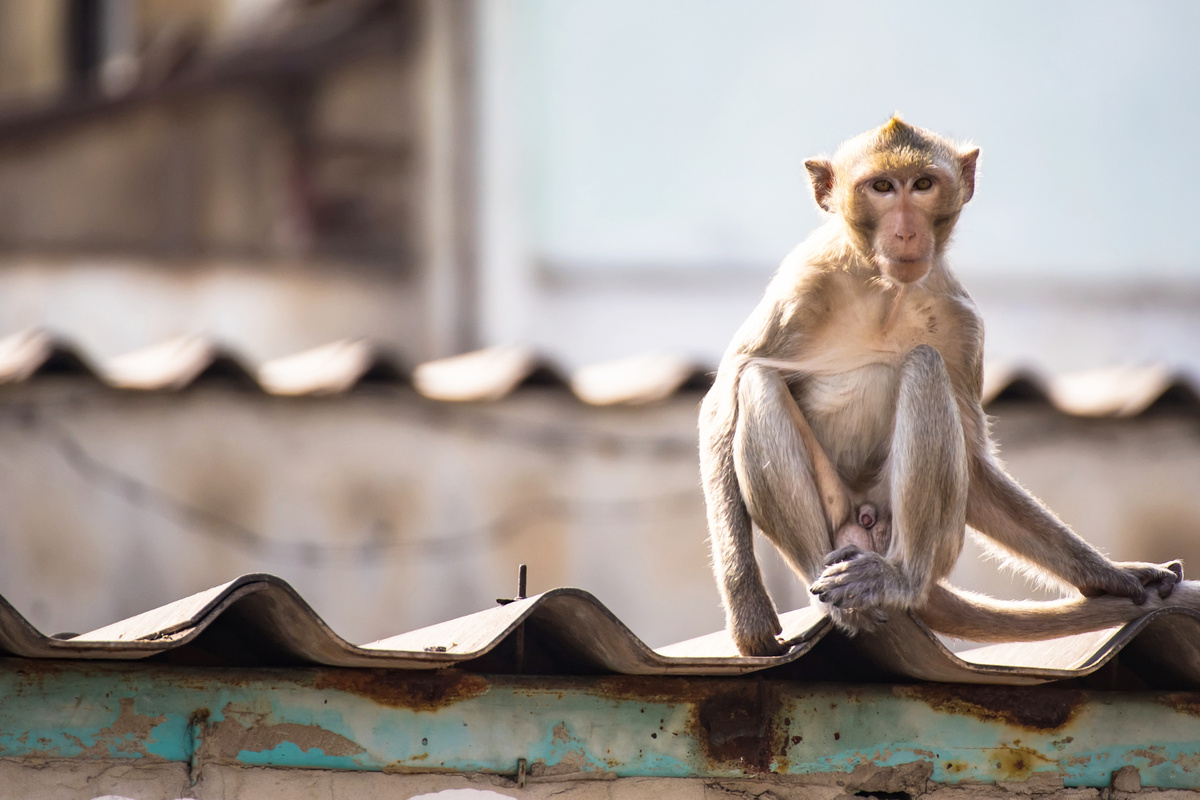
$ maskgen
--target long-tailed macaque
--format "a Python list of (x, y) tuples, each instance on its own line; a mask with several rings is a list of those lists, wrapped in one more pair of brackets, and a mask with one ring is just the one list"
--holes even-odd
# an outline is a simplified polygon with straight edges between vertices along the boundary
[[(1070, 530), (1006, 473), (996, 458), (981, 404), (983, 332), (979, 314), (945, 262), (944, 251), (963, 205), (973, 197), (978, 149), (962, 149), (943, 137), (895, 119), (844, 144), (832, 159), (806, 161), (817, 203), (831, 217), (786, 257), (760, 303), (728, 348), (700, 414), (701, 463), (716, 576), (734, 643), (746, 656), (782, 653), (781, 626), (752, 551), (752, 522), (776, 546), (841, 629), (851, 633), (881, 624), (891, 610), (913, 610), (936, 631), (980, 642), (1047, 638), (1120, 624), (1164, 604), (1200, 607), (1200, 583), (1183, 582), (1180, 564), (1113, 563)], [(1035, 566), (1044, 577), (1077, 588), (1085, 597), (1042, 603), (1006, 603), (957, 591), (944, 582), (960, 554), (967, 524), (1013, 556)]]

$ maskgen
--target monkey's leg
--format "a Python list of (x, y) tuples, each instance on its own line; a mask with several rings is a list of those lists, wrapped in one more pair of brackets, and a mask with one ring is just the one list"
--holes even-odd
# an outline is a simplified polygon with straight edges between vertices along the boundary
[(745, 369), (738, 389), (739, 415), (733, 446), (734, 462), (743, 498), (752, 519), (796, 571), (810, 582), (819, 574), (831, 545), (831, 528), (842, 523), (849, 512), (849, 503), (828, 459), (819, 447), (782, 377), (774, 369), (752, 364)]
[(951, 571), (963, 545), (969, 477), (964, 435), (953, 391), (941, 356), (932, 348), (923, 344), (909, 352), (902, 363), (890, 456), (887, 469), (891, 502), (891, 543), (885, 556), (855, 548), (842, 548), (829, 556), (828, 566), (810, 590), (829, 605), (835, 621), (848, 628), (866, 627), (857, 614), (871, 609), (920, 607), (933, 584)]
[(751, 656), (781, 655), (785, 648), (776, 636), (782, 629), (773, 603), (766, 590), (753, 550), (753, 532), (751, 519), (743, 500), (734, 465), (733, 444), (738, 423), (737, 372), (722, 369), (700, 408), (700, 456), (702, 481), (706, 500), (714, 573), (727, 618), (727, 627), (739, 652)]
[(985, 455), (974, 459), (971, 489), (968, 504), (968, 521), (970, 525), (1022, 559), (1040, 566), (1044, 571), (1077, 588), (1086, 596), (1108, 594), (1130, 598), (1139, 605), (1146, 601), (1148, 589), (1162, 597), (1168, 597), (1180, 579), (1179, 568), (1170, 563), (1161, 565), (1141, 562), (1112, 562), (1061, 522), (1051, 511), (1025, 490), (990, 457)]

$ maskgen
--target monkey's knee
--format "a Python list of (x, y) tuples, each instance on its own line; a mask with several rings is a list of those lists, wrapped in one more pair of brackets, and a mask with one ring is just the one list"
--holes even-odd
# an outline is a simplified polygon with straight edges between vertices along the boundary
[(919, 344), (906, 354), (901, 364), (901, 381), (906, 382), (927, 383), (931, 382), (943, 385), (950, 391), (950, 384), (944, 361), (940, 353), (933, 347), (927, 344)]
[(920, 345), (907, 354), (903, 363), (890, 462), (891, 480), (892, 548), (908, 577), (913, 597), (919, 596), (930, 582), (948, 574), (960, 553), (964, 538), (969, 480), (965, 436), (955, 396), (941, 355), (932, 347)]
[(735, 463), (739, 479), (745, 486), (761, 488), (771, 494), (779, 493), (775, 489), (787, 490), (784, 485), (809, 472), (810, 459), (807, 448), (785, 404), (794, 402), (782, 378), (772, 370), (753, 365), (746, 369), (738, 387), (739, 415), (734, 441)]

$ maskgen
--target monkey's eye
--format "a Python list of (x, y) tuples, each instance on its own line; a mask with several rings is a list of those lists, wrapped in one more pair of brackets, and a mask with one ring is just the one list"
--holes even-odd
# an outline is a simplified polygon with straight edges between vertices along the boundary
[(885, 193), (893, 191), (893, 186), (892, 182), (886, 179), (879, 179), (872, 183), (872, 189), (879, 193)]
[(923, 177), (916, 180), (913, 185), (915, 190), (922, 191), (929, 190), (932, 186), (932, 180), (927, 177)]

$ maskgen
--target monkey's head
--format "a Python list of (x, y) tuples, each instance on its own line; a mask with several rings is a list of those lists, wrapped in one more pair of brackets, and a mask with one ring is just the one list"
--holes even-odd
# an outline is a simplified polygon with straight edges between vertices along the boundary
[(895, 117), (881, 127), (853, 138), (840, 146), (832, 160), (815, 159), (804, 162), (812, 181), (816, 201), (823, 210), (842, 216), (855, 249), (877, 266), (881, 274), (904, 285), (922, 279), (945, 248), (963, 205), (973, 196), (978, 148), (962, 152), (954, 143), (927, 130), (916, 128)]

